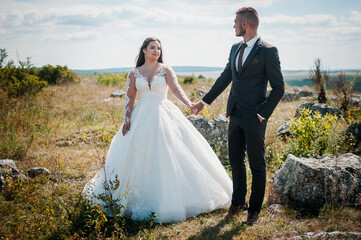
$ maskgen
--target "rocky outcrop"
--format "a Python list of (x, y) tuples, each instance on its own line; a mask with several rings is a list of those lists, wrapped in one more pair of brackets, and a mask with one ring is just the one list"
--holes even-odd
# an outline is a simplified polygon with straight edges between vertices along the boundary
[(36, 167), (34, 168), (33, 168), (27, 171), (28, 176), (32, 178), (34, 178), (41, 175), (49, 176), (51, 173), (47, 168), (43, 167)]
[(313, 92), (304, 90), (302, 90), (298, 92), (298, 96), (301, 97), (309, 97), (313, 96)]
[(299, 97), (298, 93), (297, 92), (293, 92), (285, 91), (283, 95), (281, 100), (283, 101), (290, 102), (297, 100)]
[(308, 109), (312, 110), (312, 112), (314, 112), (318, 111), (321, 115), (322, 116), (326, 116), (327, 113), (331, 115), (340, 116), (342, 115), (342, 111), (338, 108), (326, 105), (327, 104), (315, 103), (316, 104), (310, 103), (304, 103), (306, 104), (302, 104), (296, 111), (295, 117), (299, 117), (300, 115), (301, 110), (305, 108)]
[(224, 118), (218, 117), (211, 120), (197, 116), (192, 115), (188, 117), (189, 120), (208, 142), (210, 145), (216, 147), (220, 149), (222, 154), (227, 154), (228, 150), (227, 151), (228, 147), (227, 145), (228, 141), (228, 120)]
[(26, 174), (17, 168), (16, 163), (14, 160), (6, 159), (2, 159), (4, 160), (0, 160), (0, 191), (3, 190), (4, 186), (5, 186), (7, 181), (10, 180), (16, 180), (18, 179), (22, 181), (26, 181), (30, 179), (31, 178), (35, 178), (36, 176), (43, 175), (49, 176), (51, 173), (47, 168), (43, 167), (36, 167), (29, 170), (28, 170)]
[(125, 95), (126, 93), (126, 92), (122, 90), (118, 90), (114, 92), (111, 94), (111, 97), (119, 97), (119, 98)]
[(352, 134), (353, 135), (354, 135), (356, 142), (356, 147), (361, 148), (361, 120), (359, 120), (359, 121), (353, 124), (348, 127), (347, 132)]
[(0, 191), (2, 190), (6, 183), (6, 181), (8, 178), (13, 180), (18, 179), (24, 181), (22, 180), (27, 180), (28, 178), (23, 172), (18, 169), (16, 165), (14, 160), (6, 159), (2, 159), (4, 160), (0, 160)]
[(283, 137), (290, 136), (291, 134), (290, 130), (291, 124), (290, 120), (285, 122), (277, 129), (277, 135)]
[(357, 232), (345, 232), (336, 231), (332, 232), (309, 232), (305, 233), (301, 236), (291, 237), (284, 238), (280, 238), (278, 239), (298, 240), (308, 239), (311, 240), (323, 240), (327, 239), (338, 240), (352, 239), (354, 240), (361, 239), (361, 233)]
[(292, 91), (288, 91), (286, 90), (282, 98), (282, 101), (285, 101), (290, 102), (295, 101), (302, 97), (309, 97), (313, 96), (313, 92), (305, 90), (300, 89), (302, 88), (296, 87), (292, 89), (294, 90)]
[(289, 205), (309, 211), (317, 210), (326, 203), (339, 204), (350, 206), (361, 206), (361, 157), (350, 153), (335, 157), (325, 157), (320, 159), (316, 158), (298, 158), (290, 154), (285, 162), (276, 172), (272, 180), (269, 202)]

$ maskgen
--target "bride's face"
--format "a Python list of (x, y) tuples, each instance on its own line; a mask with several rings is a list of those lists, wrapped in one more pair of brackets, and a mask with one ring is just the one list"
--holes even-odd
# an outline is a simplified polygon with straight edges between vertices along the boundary
[(146, 49), (143, 49), (143, 51), (145, 55), (146, 58), (158, 60), (161, 54), (161, 47), (159, 42), (157, 41), (151, 41), (148, 45)]

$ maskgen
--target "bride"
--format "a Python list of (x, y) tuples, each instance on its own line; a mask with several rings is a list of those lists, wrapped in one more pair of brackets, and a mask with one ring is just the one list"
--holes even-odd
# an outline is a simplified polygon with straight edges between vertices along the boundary
[[(135, 220), (145, 220), (154, 212), (157, 216), (156, 221), (165, 222), (181, 221), (192, 216), (229, 206), (232, 193), (232, 184), (230, 178), (217, 157), (207, 142), (182, 113), (179, 108), (167, 99), (168, 86), (174, 95), (189, 108), (193, 105), (187, 97), (178, 83), (176, 75), (172, 69), (163, 65), (161, 42), (157, 38), (149, 37), (143, 42), (137, 59), (136, 68), (128, 74), (127, 83), (127, 93), (125, 101), (124, 122), (121, 128), (113, 139), (104, 166), (91, 181), (86, 184), (83, 190), (83, 195), (90, 200), (95, 200), (95, 196), (105, 192), (104, 182), (117, 179), (119, 185), (110, 193), (113, 199), (119, 198), (129, 188), (129, 195), (120, 202), (123, 206), (127, 206), (125, 216)], [(136, 93), (139, 92), (139, 99), (135, 105)]]

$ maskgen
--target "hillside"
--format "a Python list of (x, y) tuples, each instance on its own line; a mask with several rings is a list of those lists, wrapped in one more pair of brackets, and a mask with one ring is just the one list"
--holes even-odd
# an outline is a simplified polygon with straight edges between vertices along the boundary
[[(202, 75), (208, 78), (212, 78), (216, 79), (220, 74), (224, 68), (218, 67), (213, 67), (191, 66), (171, 66), (178, 75), (190, 75), (194, 74), (196, 76)], [(282, 72), (286, 83), (290, 86), (296, 86), (300, 87), (305, 86), (312, 86), (312, 83), (309, 78), (309, 70), (283, 70)], [(84, 70), (73, 70), (79, 75), (83, 75), (101, 73), (113, 73), (128, 72), (133, 68), (129, 67), (124, 67), (122, 68), (94, 69)], [(352, 80), (357, 74), (360, 70), (347, 70), (343, 71), (346, 75), (347, 79)], [(355, 92), (361, 92), (361, 75), (358, 74), (355, 87)], [(341, 70), (331, 70), (330, 73), (331, 79), (337, 75)], [(333, 88), (330, 84), (329, 89)]]

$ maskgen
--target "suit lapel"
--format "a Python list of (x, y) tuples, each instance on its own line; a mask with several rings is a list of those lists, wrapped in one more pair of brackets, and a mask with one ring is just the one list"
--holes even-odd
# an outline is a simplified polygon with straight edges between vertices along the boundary
[(238, 73), (238, 72), (235, 65), (238, 52), (240, 51), (240, 47), (242, 42), (239, 42), (238, 46), (235, 52), (234, 51), (233, 61), (230, 62), (233, 62), (231, 68), (232, 66), (232, 73), (233, 73), (235, 78), (237, 77)]
[(252, 61), (258, 52), (261, 45), (261, 39), (259, 38), (254, 45), (245, 62), (242, 66), (241, 70), (238, 72), (238, 76), (243, 72)]

